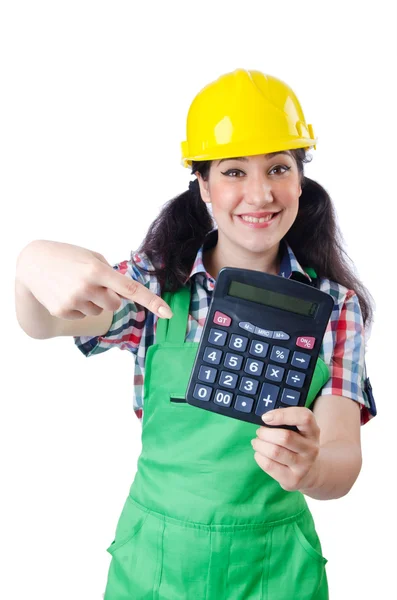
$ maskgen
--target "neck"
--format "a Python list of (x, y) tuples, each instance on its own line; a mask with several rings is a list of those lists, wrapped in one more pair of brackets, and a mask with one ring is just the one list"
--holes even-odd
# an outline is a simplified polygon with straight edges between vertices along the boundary
[(236, 246), (229, 244), (227, 240), (223, 242), (218, 239), (217, 244), (212, 248), (204, 252), (203, 257), (204, 266), (207, 272), (215, 279), (216, 279), (220, 270), (224, 267), (230, 267), (243, 268), (261, 271), (266, 273), (278, 275), (280, 267), (279, 249), (280, 245), (279, 243), (274, 247), (263, 253), (258, 254), (250, 252), (242, 248), (238, 253), (236, 250)]

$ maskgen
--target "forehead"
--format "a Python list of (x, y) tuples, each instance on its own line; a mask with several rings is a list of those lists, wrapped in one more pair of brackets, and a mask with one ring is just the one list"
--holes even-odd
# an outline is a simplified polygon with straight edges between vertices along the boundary
[[(276, 156), (281, 155), (286, 155), (292, 157), (291, 153), (288, 151), (278, 151), (280, 152), (275, 152), (266, 154), (258, 155), (256, 156), (262, 156), (266, 158), (266, 159), (270, 159)], [(245, 157), (247, 156), (243, 157), (239, 157), (225, 158), (218, 161), (217, 160), (216, 166), (219, 166), (223, 161), (237, 160), (241, 161), (248, 162), (251, 157)]]

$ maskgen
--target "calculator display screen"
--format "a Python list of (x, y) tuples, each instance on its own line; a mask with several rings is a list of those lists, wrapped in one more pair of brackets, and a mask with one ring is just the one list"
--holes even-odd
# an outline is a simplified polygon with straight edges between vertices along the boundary
[(254, 286), (236, 281), (232, 281), (229, 287), (228, 295), (242, 299), (247, 300), (275, 308), (282, 309), (302, 315), (314, 318), (317, 312), (319, 304), (314, 302), (309, 301)]

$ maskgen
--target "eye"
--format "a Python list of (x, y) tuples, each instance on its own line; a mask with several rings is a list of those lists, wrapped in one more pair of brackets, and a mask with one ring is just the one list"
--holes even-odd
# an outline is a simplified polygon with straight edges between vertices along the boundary
[(223, 175), (228, 176), (229, 176), (230, 173), (244, 173), (238, 169), (230, 169), (225, 172), (222, 172)]
[(289, 166), (281, 165), (277, 165), (277, 166), (273, 168), (270, 172), (275, 170), (278, 169), (284, 169), (284, 172), (281, 174), (283, 174), (292, 168)]

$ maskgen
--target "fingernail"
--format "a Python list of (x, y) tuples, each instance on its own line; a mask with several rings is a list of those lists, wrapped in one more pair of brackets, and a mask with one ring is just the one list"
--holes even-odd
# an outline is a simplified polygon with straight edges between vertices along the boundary
[(275, 415), (271, 412), (261, 415), (263, 416), (261, 417), (264, 422), (269, 422), (273, 420), (274, 416)]
[(162, 307), (159, 307), (158, 312), (159, 316), (163, 318), (171, 318), (173, 315), (172, 311), (168, 308), (164, 306), (160, 306)]

